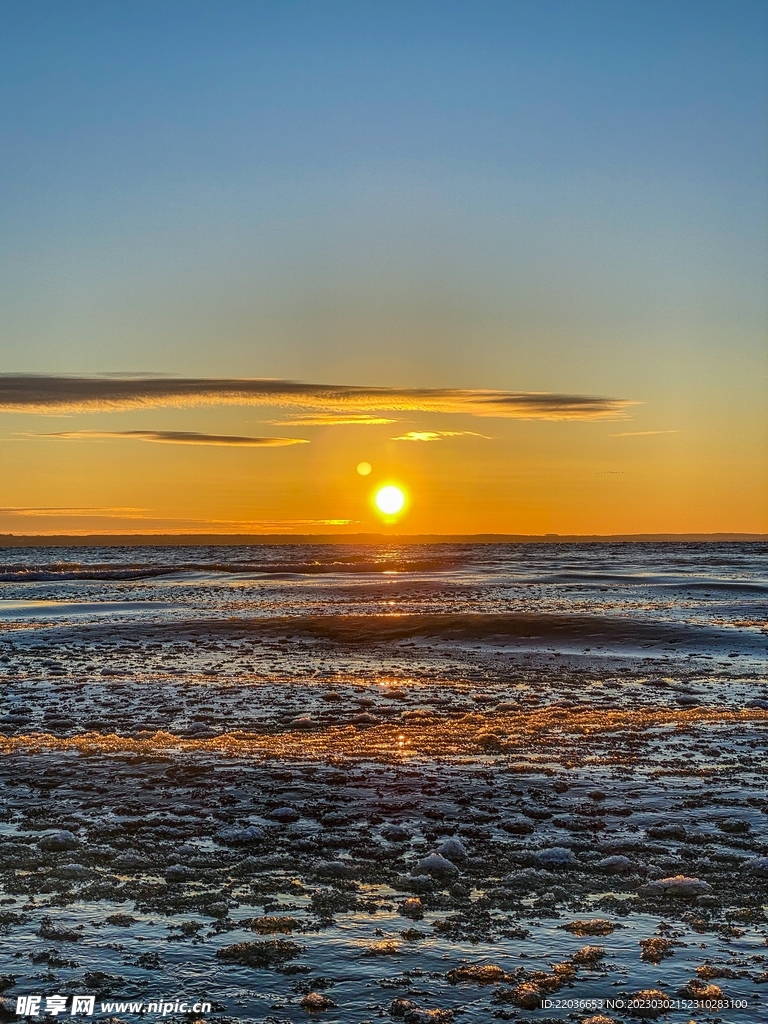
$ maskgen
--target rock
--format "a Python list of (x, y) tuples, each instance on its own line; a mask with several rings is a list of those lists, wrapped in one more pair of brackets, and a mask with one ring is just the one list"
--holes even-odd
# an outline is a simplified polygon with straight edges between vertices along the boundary
[(225, 902), (214, 902), (204, 907), (202, 911), (204, 914), (218, 920), (223, 920), (228, 916), (229, 910), (229, 905)]
[(396, 884), (402, 888), (410, 890), (419, 893), (427, 893), (432, 892), (435, 888), (435, 881), (429, 874), (417, 874), (415, 875), (402, 875), (397, 877)]
[(405, 1024), (449, 1024), (453, 1019), (453, 1014), (450, 1010), (436, 1009), (429, 1010), (421, 1008), (416, 1008), (407, 1012), (404, 1016)]
[(188, 736), (209, 737), (215, 735), (215, 730), (207, 723), (198, 722), (190, 725), (184, 731)]
[(165, 873), (165, 879), (169, 882), (180, 882), (190, 880), (197, 877), (197, 872), (193, 869), (183, 865), (175, 864), (168, 867)]
[(503, 749), (503, 738), (494, 732), (486, 731), (480, 731), (474, 735), (474, 742), (482, 749), (492, 751), (497, 751)]
[(609, 1017), (602, 1014), (597, 1014), (584, 1019), (581, 1024), (617, 1024), (615, 1018)]
[(263, 916), (251, 920), (250, 925), (251, 930), (261, 934), (290, 933), (300, 927), (300, 922), (296, 919), (289, 916)]
[(696, 972), (699, 977), (707, 981), (717, 978), (737, 979), (741, 976), (749, 976), (749, 972), (738, 972), (731, 968), (724, 966), (720, 966), (716, 967), (709, 964), (705, 964), (696, 968)]
[(531, 1010), (538, 1009), (540, 1005), (543, 993), (537, 985), (529, 982), (523, 982), (515, 987), (511, 993), (511, 1001), (521, 1008)]
[(391, 956), (398, 955), (401, 950), (400, 944), (393, 940), (384, 940), (380, 942), (373, 943), (365, 949), (363, 955), (371, 957), (378, 956)]
[(683, 825), (676, 823), (658, 823), (649, 827), (646, 833), (649, 838), (685, 840), (687, 831)]
[(123, 913), (118, 913), (109, 916), (105, 919), (107, 924), (119, 927), (129, 927), (139, 921), (129, 914)]
[(423, 906), (420, 897), (408, 897), (400, 906), (400, 911), (402, 915), (413, 920), (420, 920), (423, 916)]
[(317, 1013), (332, 1008), (336, 1008), (337, 1004), (328, 997), (320, 993), (313, 991), (304, 996), (300, 1005), (307, 1013)]
[(747, 859), (742, 866), (742, 870), (746, 871), (747, 873), (764, 877), (768, 877), (768, 857), (764, 856), (760, 856)]
[(403, 826), (395, 824), (389, 824), (382, 831), (382, 836), (390, 842), (404, 842), (410, 840), (410, 834)]
[(437, 849), (438, 854), (452, 861), (459, 860), (465, 860), (468, 855), (467, 851), (460, 839), (454, 837), (450, 837), (443, 842)]
[(55, 872), (56, 876), (66, 879), (82, 879), (88, 877), (91, 873), (87, 867), (77, 863), (69, 863), (56, 868)]
[(242, 942), (219, 949), (216, 953), (216, 957), (221, 960), (259, 968), (280, 965), (298, 956), (302, 949), (296, 942), (280, 939), (256, 942)]
[(354, 716), (351, 720), (353, 724), (358, 726), (362, 725), (363, 726), (367, 725), (369, 726), (378, 725), (380, 721), (378, 717), (370, 713), (365, 712)]
[(417, 1009), (417, 1004), (407, 999), (401, 998), (397, 998), (390, 1004), (389, 1011), (392, 1016), (397, 1017), (403, 1017), (409, 1011)]
[(510, 873), (504, 877), (503, 882), (509, 889), (529, 891), (534, 889), (544, 881), (550, 877), (544, 871), (531, 868), (527, 868), (522, 870)]
[(289, 724), (293, 729), (310, 729), (314, 727), (315, 723), (310, 715), (301, 715), (291, 720)]
[(662, 959), (670, 957), (674, 955), (674, 946), (673, 942), (667, 939), (658, 937), (653, 937), (640, 940), (639, 944), (642, 950), (640, 959), (652, 963), (660, 963)]
[(554, 847), (545, 849), (536, 854), (536, 860), (544, 867), (548, 869), (567, 868), (577, 866), (578, 862), (569, 848), (561, 847)]
[(473, 983), (482, 986), (493, 984), (508, 980), (506, 972), (500, 967), (496, 965), (470, 965), (451, 969), (446, 976), (448, 982), (453, 985), (461, 983)]
[(592, 967), (594, 966), (605, 957), (605, 948), (601, 946), (587, 945), (578, 950), (571, 958), (574, 963), (581, 966)]
[(529, 819), (523, 817), (507, 819), (500, 823), (500, 828), (510, 834), (517, 835), (523, 835), (532, 834), (535, 828)]
[(82, 937), (82, 931), (79, 929), (69, 929), (57, 926), (49, 915), (45, 915), (41, 920), (37, 935), (45, 939), (55, 941), (79, 941)]
[(692, 999), (700, 1001), (705, 1000), (717, 1000), (722, 999), (723, 994), (721, 988), (717, 985), (705, 983), (696, 978), (691, 980), (677, 991), (677, 995), (687, 999)]
[(319, 877), (342, 878), (352, 878), (355, 873), (354, 865), (344, 861), (338, 860), (320, 860), (315, 866), (315, 872)]
[(258, 842), (263, 839), (264, 833), (262, 829), (255, 825), (251, 825), (244, 827), (232, 826), (221, 829), (216, 835), (217, 840), (226, 844), (243, 845)]
[(50, 835), (45, 836), (40, 839), (38, 844), (40, 848), (45, 851), (55, 852), (71, 850), (79, 847), (79, 840), (71, 831), (63, 830)]
[(605, 857), (597, 863), (598, 869), (607, 874), (625, 874), (630, 873), (635, 870), (635, 866), (629, 858), (619, 855)]
[(611, 934), (614, 930), (614, 924), (606, 919), (595, 918), (587, 920), (578, 919), (561, 927), (579, 937), (588, 936), (601, 936)]
[(425, 874), (437, 877), (444, 877), (458, 874), (458, 868), (449, 860), (440, 854), (433, 852), (417, 863), (416, 870), (419, 875)]
[(750, 822), (734, 817), (730, 817), (717, 822), (717, 826), (721, 831), (732, 834), (741, 834), (749, 832), (751, 828)]
[(267, 814), (269, 818), (282, 824), (292, 823), (300, 819), (300, 813), (290, 806), (285, 806), (274, 809)]
[(645, 895), (664, 895), (674, 897), (689, 898), (710, 892), (712, 888), (711, 884), (697, 878), (680, 875), (676, 875), (651, 882), (641, 888), (640, 892)]
[(346, 825), (349, 821), (349, 817), (341, 812), (331, 812), (327, 814), (324, 814), (320, 820), (321, 825), (324, 827), (336, 827)]

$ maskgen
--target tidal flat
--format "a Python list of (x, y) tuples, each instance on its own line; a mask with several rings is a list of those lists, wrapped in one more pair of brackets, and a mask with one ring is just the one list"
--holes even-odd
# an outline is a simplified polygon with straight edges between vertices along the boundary
[(128, 1001), (209, 1001), (209, 1021), (455, 1021), (768, 1021), (768, 795), (766, 791), (768, 550), (765, 545), (438, 545), (415, 548), (141, 549), (2, 551), (0, 770), (0, 1013), (13, 1020), (18, 995), (94, 993), (97, 1017), (137, 1019), (109, 1004)]

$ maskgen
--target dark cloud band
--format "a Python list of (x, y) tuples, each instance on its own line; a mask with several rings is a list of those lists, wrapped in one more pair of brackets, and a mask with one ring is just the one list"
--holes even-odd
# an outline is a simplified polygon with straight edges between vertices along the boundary
[(486, 417), (560, 420), (564, 419), (587, 420), (617, 418), (633, 401), (584, 395), (466, 389), (361, 387), (357, 386), (310, 384), (286, 380), (234, 378), (229, 379), (126, 377), (96, 377), (21, 375), (0, 375), (0, 412), (114, 411), (127, 409), (207, 405), (255, 405), (304, 409), (330, 413), (413, 412), (460, 413)]
[(280, 447), (298, 444), (309, 443), (304, 439), (297, 438), (220, 435), (180, 431), (150, 431), (146, 430), (106, 431), (79, 430), (48, 433), (35, 435), (39, 437), (69, 440), (117, 439), (137, 440), (161, 443), (253, 447)]

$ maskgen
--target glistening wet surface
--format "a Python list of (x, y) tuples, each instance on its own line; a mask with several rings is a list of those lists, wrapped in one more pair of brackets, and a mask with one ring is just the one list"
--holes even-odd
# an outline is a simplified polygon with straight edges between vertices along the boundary
[[(137, 1019), (103, 1001), (209, 999), (211, 1020), (438, 1021), (633, 1019), (669, 996), (661, 1020), (768, 1020), (766, 791), (768, 548), (764, 545), (662, 545), (195, 548), (2, 551), (0, 621), (2, 819), (0, 823), (0, 975), (8, 1014), (19, 994), (97, 994), (97, 1016)], [(643, 991), (657, 994), (633, 1009), (629, 997)]]

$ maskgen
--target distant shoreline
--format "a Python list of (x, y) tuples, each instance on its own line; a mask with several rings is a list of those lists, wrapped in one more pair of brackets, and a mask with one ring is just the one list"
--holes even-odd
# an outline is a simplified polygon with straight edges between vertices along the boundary
[(297, 545), (351, 545), (384, 543), (402, 545), (437, 544), (528, 544), (705, 543), (768, 543), (768, 534), (728, 533), (694, 534), (561, 535), (557, 534), (533, 535), (493, 534), (439, 534), (401, 535), (360, 533), (343, 535), (323, 534), (302, 535), (270, 534), (195, 534), (27, 535), (0, 534), (0, 548), (77, 547), (107, 547), (128, 546), (139, 547)]

